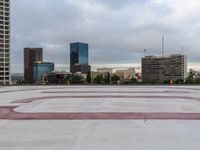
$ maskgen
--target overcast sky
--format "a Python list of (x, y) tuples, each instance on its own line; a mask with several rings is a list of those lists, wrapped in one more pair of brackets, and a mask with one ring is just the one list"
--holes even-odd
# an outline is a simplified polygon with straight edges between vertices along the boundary
[(181, 53), (181, 47), (184, 46), (184, 52), (188, 57), (189, 63), (192, 63), (194, 67), (200, 67), (200, 4), (199, 0), (112, 0), (12, 0), (11, 3), (12, 41), (12, 72), (23, 72), (23, 47), (42, 47), (44, 50), (44, 60), (55, 62), (57, 66), (64, 67), (63, 69), (67, 69), (69, 62), (69, 42), (85, 42), (89, 43), (90, 49), (90, 64), (104, 64), (100, 66), (106, 66), (106, 64), (119, 64), (123, 65), (127, 64), (138, 65), (144, 55), (144, 49), (147, 49), (147, 55), (161, 55), (161, 36), (165, 36), (165, 54)]

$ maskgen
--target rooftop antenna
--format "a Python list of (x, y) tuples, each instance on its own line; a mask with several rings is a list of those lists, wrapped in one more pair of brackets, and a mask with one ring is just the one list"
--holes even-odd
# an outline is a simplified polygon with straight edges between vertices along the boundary
[(148, 50), (144, 49), (145, 57), (147, 56), (147, 51)]
[(164, 36), (162, 36), (162, 56), (164, 56), (164, 43), (165, 41)]
[(184, 48), (183, 44), (181, 48), (182, 54), (184, 54)]

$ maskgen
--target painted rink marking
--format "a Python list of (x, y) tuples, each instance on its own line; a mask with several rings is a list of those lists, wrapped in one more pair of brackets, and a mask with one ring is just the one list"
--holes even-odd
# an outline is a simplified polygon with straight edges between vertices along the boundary
[(140, 112), (129, 112), (125, 113), (113, 112), (87, 112), (81, 113), (83, 112), (78, 113), (70, 112), (67, 113), (63, 112), (59, 113), (51, 112), (39, 113), (41, 112), (33, 113), (17, 112), (13, 109), (15, 109), (19, 107), (35, 101), (39, 101), (62, 99), (75, 99), (73, 100), (87, 98), (91, 99), (106, 98), (111, 98), (114, 100), (118, 98), (134, 98), (141, 99), (139, 98), (156, 99), (164, 99), (162, 100), (172, 99), (189, 100), (200, 101), (200, 98), (196, 97), (173, 96), (131, 96), (113, 95), (115, 96), (109, 95), (103, 95), (101, 96), (56, 96), (36, 97), (30, 98), (17, 100), (11, 103), (17, 104), (21, 104), (18, 106), (4, 106), (0, 107), (0, 119), (15, 120), (132, 120), (136, 119), (145, 120), (200, 120), (200, 113), (166, 113), (158, 112), (160, 113)]
[(11, 102), (14, 103), (30, 103), (36, 101), (44, 100), (67, 99), (75, 99), (73, 100), (80, 99), (98, 99), (103, 98), (107, 99), (109, 98), (114, 100), (115, 99), (123, 98), (125, 99), (129, 98), (140, 99), (164, 99), (162, 100), (172, 99), (189, 100), (196, 101), (200, 101), (200, 98), (196, 97), (184, 96), (133, 96), (117, 95), (106, 95), (90, 96), (83, 95), (81, 96), (49, 96), (37, 97), (22, 99)]
[(17, 107), (10, 107), (6, 106), (8, 107), (0, 107), (0, 119), (13, 120), (135, 120), (184, 120), (200, 120), (200, 113), (144, 113), (116, 113), (105, 113), (107, 112), (99, 113), (51, 113), (24, 113), (16, 112), (13, 110)]
[(143, 93), (141, 94), (158, 94), (171, 93), (175, 93), (173, 94), (180, 93), (192, 93), (188, 91), (43, 91), (40, 93), (49, 94), (63, 94), (67, 93), (67, 94), (71, 93), (76, 94), (88, 94), (93, 93), (91, 94), (104, 93), (116, 93), (116, 94), (118, 93), (123, 94), (123, 93), (127, 94), (131, 94), (131, 93), (135, 94), (139, 93), (139, 94)]

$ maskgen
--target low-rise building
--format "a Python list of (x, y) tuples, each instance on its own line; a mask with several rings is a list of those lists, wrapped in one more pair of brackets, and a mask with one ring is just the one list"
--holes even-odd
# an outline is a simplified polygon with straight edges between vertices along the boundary
[(129, 80), (133, 78), (136, 78), (136, 73), (134, 68), (129, 68), (125, 70), (117, 70), (115, 73), (116, 75), (120, 77), (121, 80)]
[(72, 73), (76, 74), (77, 73), (87, 74), (87, 73), (91, 71), (91, 65), (78, 64), (74, 64), (76, 65), (71, 66), (71, 69)]
[(113, 73), (113, 69), (111, 68), (97, 68), (97, 72), (100, 73), (104, 73), (102, 74), (108, 73), (112, 74)]
[(63, 72), (62, 72), (54, 72), (47, 74), (45, 78), (46, 78), (46, 82), (49, 84), (70, 84), (70, 82), (72, 79), (77, 77), (81, 79), (81, 80), (86, 78), (84, 74), (80, 73)]
[(193, 77), (194, 80), (200, 80), (200, 71), (195, 71), (197, 70), (190, 69), (189, 75)]

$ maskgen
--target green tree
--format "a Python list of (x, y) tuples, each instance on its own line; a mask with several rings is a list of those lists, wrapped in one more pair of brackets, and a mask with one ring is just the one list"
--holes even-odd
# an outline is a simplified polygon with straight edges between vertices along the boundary
[(142, 84), (153, 85), (161, 84), (160, 83), (160, 81), (154, 80), (150, 80), (146, 81), (142, 81)]
[(94, 78), (93, 82), (96, 84), (104, 84), (104, 80), (103, 75), (98, 75)]
[(64, 83), (67, 84), (70, 82), (70, 77), (68, 76), (64, 78)]
[(109, 71), (105, 77), (105, 84), (110, 84), (110, 74)]
[(129, 80), (129, 84), (136, 84), (138, 82), (137, 79), (132, 77), (130, 81)]
[(178, 84), (184, 84), (184, 79), (181, 78), (174, 81), (176, 82), (173, 83)]
[(170, 81), (172, 80), (165, 80), (164, 79), (163, 84), (170, 84)]
[(87, 74), (86, 81), (87, 79), (87, 83), (91, 84), (92, 79), (91, 78), (91, 72), (88, 72)]
[(188, 84), (194, 84), (194, 79), (192, 74), (190, 74), (189, 77), (186, 78), (185, 83)]
[(24, 80), (17, 80), (16, 84), (17, 82), (17, 85), (23, 85), (24, 84)]
[(72, 76), (70, 80), (70, 83), (75, 84), (82, 84), (83, 82), (82, 77), (78, 76)]
[(195, 84), (200, 84), (200, 79), (195, 79)]
[(112, 85), (113, 84), (117, 84), (120, 79), (120, 77), (116, 75), (113, 75), (111, 78)]

